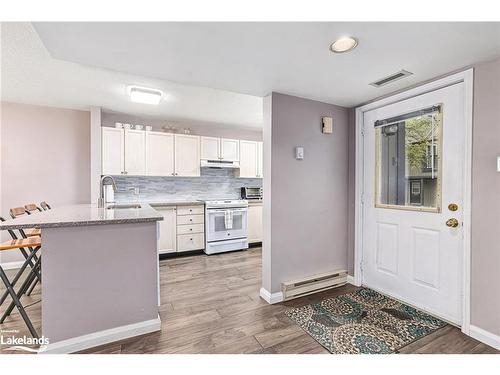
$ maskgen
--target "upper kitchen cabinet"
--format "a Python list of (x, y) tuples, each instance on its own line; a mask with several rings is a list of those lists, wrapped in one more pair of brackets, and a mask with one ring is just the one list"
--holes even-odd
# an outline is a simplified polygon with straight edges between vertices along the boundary
[(146, 142), (146, 174), (152, 176), (174, 176), (174, 134), (159, 132), (149, 131), (145, 132)]
[(123, 174), (124, 170), (124, 133), (123, 129), (118, 129), (106, 127), (102, 127), (101, 132), (102, 139), (101, 143), (102, 147), (101, 151), (102, 161), (102, 174), (107, 174), (114, 175)]
[(239, 145), (240, 141), (237, 139), (217, 138), (213, 137), (201, 137), (201, 159), (206, 160), (211, 160), (232, 161), (234, 162), (239, 161)]
[(219, 160), (220, 156), (220, 138), (210, 137), (200, 137), (201, 145), (201, 159), (208, 160)]
[(262, 142), (240, 140), (240, 178), (262, 178)]
[(239, 161), (240, 152), (239, 149), (240, 145), (240, 141), (237, 139), (231, 139), (221, 138), (221, 149), (220, 154), (221, 160), (228, 161)]
[(257, 155), (258, 159), (257, 164), (258, 169), (257, 173), (257, 177), (262, 178), (263, 178), (263, 142), (258, 142), (258, 151)]
[(193, 177), (200, 176), (200, 137), (198, 136), (179, 134), (175, 134), (175, 170), (174, 174), (177, 176), (186, 176)]
[(146, 175), (146, 157), (145, 142), (146, 132), (141, 130), (125, 129), (125, 174), (134, 175)]

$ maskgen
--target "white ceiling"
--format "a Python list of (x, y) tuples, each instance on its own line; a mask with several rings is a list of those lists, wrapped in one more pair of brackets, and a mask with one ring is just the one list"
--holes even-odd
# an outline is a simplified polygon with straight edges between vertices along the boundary
[[(36, 23), (35, 27), (51, 55), (58, 59), (197, 86), (214, 88), (263, 97), (273, 91), (319, 100), (344, 106), (352, 106), (466, 66), (500, 56), (500, 23), (360, 23), (329, 22), (325, 23), (247, 23)], [(329, 51), (330, 42), (345, 34), (357, 37), (360, 45), (348, 54), (334, 54)], [(381, 88), (374, 88), (368, 84), (400, 70), (405, 69), (415, 73), (411, 77)]]
[[(100, 106), (109, 111), (160, 118), (185, 123), (191, 121), (204, 125), (213, 124), (258, 130), (262, 128), (262, 98), (215, 89), (190, 86), (169, 82), (158, 78), (146, 77), (108, 70), (55, 59), (48, 52), (30, 23), (1, 23), (1, 100), (6, 101), (66, 108), (88, 110), (90, 106)], [(160, 105), (154, 106), (130, 102), (126, 89), (129, 84), (134, 84), (162, 89), (167, 95)]]
[[(351, 107), (386, 94), (478, 62), (490, 60), (500, 56), (500, 23), (187, 23), (51, 23), (2, 23), (2, 100), (72, 108), (88, 109), (89, 105), (101, 106), (112, 111), (153, 116), (175, 120), (192, 120), (258, 129), (262, 123), (262, 96), (274, 91)], [(135, 84), (164, 90), (168, 96), (158, 107), (131, 103), (126, 93), (126, 85)], [(359, 38), (359, 46), (348, 54), (332, 54), (328, 48), (333, 39), (346, 34)], [(368, 84), (402, 69), (410, 70), (414, 75), (378, 89)]]

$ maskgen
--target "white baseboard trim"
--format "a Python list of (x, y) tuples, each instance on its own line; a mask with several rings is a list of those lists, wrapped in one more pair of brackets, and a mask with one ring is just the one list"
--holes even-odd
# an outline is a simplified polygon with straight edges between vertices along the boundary
[(14, 262), (9, 262), (1, 263), (1, 265), (2, 269), (6, 270), (15, 269), (19, 269), (24, 263), (24, 261), (18, 261)]
[(349, 275), (347, 275), (347, 283), (350, 284), (355, 285), (354, 278), (353, 276)]
[(159, 315), (158, 318), (150, 320), (118, 327), (64, 340), (49, 344), (45, 350), (38, 354), (68, 354), (124, 339), (161, 330), (161, 321)]
[(494, 334), (490, 332), (473, 325), (470, 325), (469, 330), (469, 335), (475, 339), (492, 347), (498, 350), (500, 350), (500, 336)]
[(260, 295), (264, 300), (270, 304), (273, 304), (278, 303), (283, 301), (283, 293), (281, 292), (271, 293), (262, 287), (260, 290)]

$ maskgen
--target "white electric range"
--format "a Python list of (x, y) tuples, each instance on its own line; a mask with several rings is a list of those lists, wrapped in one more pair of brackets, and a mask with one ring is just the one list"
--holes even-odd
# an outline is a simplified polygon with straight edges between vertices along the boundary
[(239, 199), (235, 200), (231, 199), (225, 200), (205, 200), (205, 254), (212, 254), (248, 248), (247, 227), (247, 223), (248, 201)]

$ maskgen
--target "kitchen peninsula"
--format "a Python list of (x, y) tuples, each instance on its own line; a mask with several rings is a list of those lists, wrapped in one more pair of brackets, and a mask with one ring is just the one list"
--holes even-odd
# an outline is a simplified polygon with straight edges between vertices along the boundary
[(158, 313), (159, 291), (157, 236), (157, 221), (163, 220), (163, 216), (147, 204), (133, 205), (117, 205), (100, 208), (91, 204), (81, 204), (54, 208), (49, 210), (0, 223), (0, 229), (38, 228), (42, 229), (42, 335), (50, 341), (46, 353), (67, 353), (138, 335), (160, 330), (160, 321)]

